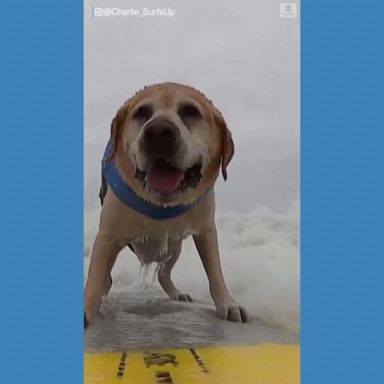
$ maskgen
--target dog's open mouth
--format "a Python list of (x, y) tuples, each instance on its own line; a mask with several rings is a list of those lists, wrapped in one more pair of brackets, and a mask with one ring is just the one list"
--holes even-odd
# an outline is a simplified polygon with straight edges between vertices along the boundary
[(201, 174), (202, 164), (198, 163), (185, 170), (178, 169), (162, 158), (155, 160), (147, 172), (143, 172), (137, 168), (135, 177), (143, 183), (143, 187), (148, 186), (155, 193), (163, 195), (170, 195), (176, 193), (184, 192), (188, 188), (195, 188), (198, 184), (202, 176)]

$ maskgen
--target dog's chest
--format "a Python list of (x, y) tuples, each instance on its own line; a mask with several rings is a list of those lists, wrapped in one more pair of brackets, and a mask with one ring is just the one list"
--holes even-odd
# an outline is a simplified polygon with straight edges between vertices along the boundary
[(172, 225), (165, 225), (165, 223), (161, 223), (145, 222), (143, 228), (142, 234), (138, 235), (131, 243), (131, 245), (143, 264), (147, 264), (154, 261), (161, 262), (168, 258), (173, 253), (178, 249), (180, 242), (189, 236), (197, 233), (197, 230), (183, 222), (179, 222)]

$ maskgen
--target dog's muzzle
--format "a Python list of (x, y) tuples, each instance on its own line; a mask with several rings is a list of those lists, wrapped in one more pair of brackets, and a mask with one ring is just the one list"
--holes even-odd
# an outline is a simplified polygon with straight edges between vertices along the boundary
[(140, 142), (140, 149), (150, 161), (160, 157), (165, 159), (168, 161), (173, 162), (174, 158), (182, 149), (181, 137), (179, 128), (175, 124), (168, 120), (164, 119), (158, 119), (151, 122), (143, 128), (144, 130)]
[(193, 188), (197, 186), (201, 178), (202, 161), (198, 161), (192, 166), (186, 169), (182, 169), (179, 164), (184, 152), (184, 146), (182, 142), (179, 129), (175, 124), (168, 120), (160, 119), (151, 122), (145, 126), (140, 140), (139, 147), (146, 159), (147, 169), (144, 170), (136, 169), (136, 178), (142, 183), (144, 188), (148, 186), (152, 192), (162, 195), (171, 195), (184, 192), (189, 187)]

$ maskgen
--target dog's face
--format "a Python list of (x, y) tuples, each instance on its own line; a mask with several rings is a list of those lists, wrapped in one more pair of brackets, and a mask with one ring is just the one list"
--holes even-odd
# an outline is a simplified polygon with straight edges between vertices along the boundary
[(159, 204), (170, 205), (190, 203), (214, 183), (221, 163), (224, 178), (226, 178), (226, 168), (234, 153), (234, 149), (231, 135), (221, 114), (205, 96), (191, 87), (174, 83), (164, 83), (146, 87), (125, 103), (118, 112), (112, 123), (112, 134), (113, 154), (122, 176), (141, 197)]

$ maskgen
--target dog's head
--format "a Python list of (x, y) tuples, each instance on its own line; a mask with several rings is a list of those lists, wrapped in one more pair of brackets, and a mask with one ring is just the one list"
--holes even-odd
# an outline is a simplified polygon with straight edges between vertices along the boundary
[(149, 86), (138, 92), (121, 107), (112, 122), (111, 132), (112, 146), (112, 155), (123, 178), (135, 191), (140, 197), (158, 204), (171, 205), (191, 203), (215, 182), (221, 168), (224, 179), (228, 178), (226, 169), (234, 153), (234, 147), (231, 135), (221, 114), (203, 94), (191, 87), (174, 83), (163, 83)]

